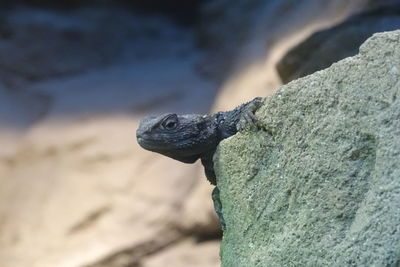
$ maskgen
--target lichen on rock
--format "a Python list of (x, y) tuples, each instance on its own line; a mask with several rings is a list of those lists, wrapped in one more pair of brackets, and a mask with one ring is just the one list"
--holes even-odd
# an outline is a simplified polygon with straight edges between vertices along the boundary
[(361, 46), (359, 54), (334, 64), (329, 68), (285, 85), (274, 95), (268, 98), (257, 113), (261, 126), (260, 130), (240, 133), (222, 142), (217, 151), (215, 165), (227, 229), (224, 233), (221, 251), (222, 266), (397, 266), (400, 262), (400, 129), (400, 31), (393, 31), (374, 35)]

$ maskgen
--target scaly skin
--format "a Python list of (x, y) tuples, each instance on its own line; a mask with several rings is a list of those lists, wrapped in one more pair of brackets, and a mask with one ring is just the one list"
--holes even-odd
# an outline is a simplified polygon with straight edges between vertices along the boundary
[[(231, 111), (224, 112), (220, 112), (210, 115), (200, 115), (196, 114), (184, 115), (179, 115), (170, 113), (157, 116), (148, 116), (141, 121), (136, 133), (138, 142), (144, 149), (155, 152), (185, 163), (193, 163), (200, 159), (204, 167), (206, 176), (212, 185), (217, 185), (213, 162), (213, 156), (220, 141), (231, 136), (244, 129), (247, 126), (256, 124), (256, 119), (254, 113), (261, 104), (263, 99), (259, 97), (241, 105)], [(216, 211), (220, 219), (221, 227), (225, 227), (222, 216), (218, 188), (216, 187), (212, 194)]]

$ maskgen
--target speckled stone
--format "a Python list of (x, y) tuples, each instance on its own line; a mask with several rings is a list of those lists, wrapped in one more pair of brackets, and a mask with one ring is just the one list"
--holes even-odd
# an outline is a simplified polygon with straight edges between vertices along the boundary
[(222, 267), (251, 266), (399, 266), (400, 259), (400, 97), (400, 31), (375, 34), (361, 46), (359, 54), (334, 64), (329, 68), (285, 85), (274, 95), (268, 98), (257, 113), (262, 125), (260, 130), (240, 133), (222, 142), (217, 152), (215, 164), (226, 226), (221, 249)]

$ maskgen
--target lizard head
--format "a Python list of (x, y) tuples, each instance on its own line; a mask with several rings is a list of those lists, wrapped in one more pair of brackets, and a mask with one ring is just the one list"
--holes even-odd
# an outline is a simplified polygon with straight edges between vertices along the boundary
[(183, 162), (191, 163), (197, 160), (202, 154), (216, 148), (217, 142), (217, 136), (215, 122), (210, 116), (196, 115), (179, 115), (170, 113), (159, 116), (148, 116), (141, 121), (136, 133), (138, 143), (142, 147), (147, 150), (159, 153)]

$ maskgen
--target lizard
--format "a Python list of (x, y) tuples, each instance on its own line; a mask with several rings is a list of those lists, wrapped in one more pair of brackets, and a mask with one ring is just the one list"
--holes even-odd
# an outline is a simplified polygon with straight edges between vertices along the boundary
[(254, 113), (264, 101), (260, 96), (250, 101), (241, 105), (230, 111), (220, 112), (208, 115), (193, 114), (179, 115), (172, 113), (163, 114), (158, 116), (147, 116), (140, 121), (136, 134), (138, 144), (144, 149), (161, 154), (184, 163), (193, 163), (200, 159), (204, 168), (206, 177), (211, 184), (215, 186), (212, 195), (215, 210), (219, 218), (222, 230), (226, 228), (222, 213), (222, 206), (219, 197), (219, 190), (214, 169), (213, 157), (219, 142), (233, 135), (249, 126), (257, 125), (257, 119)]

